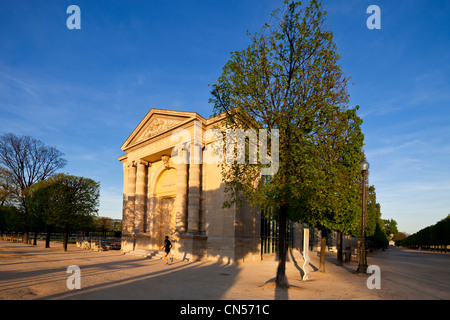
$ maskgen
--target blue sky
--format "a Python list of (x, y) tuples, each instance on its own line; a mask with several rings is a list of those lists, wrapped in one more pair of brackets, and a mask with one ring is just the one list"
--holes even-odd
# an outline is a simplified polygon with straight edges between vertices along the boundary
[[(208, 104), (210, 88), (219, 75), (231, 52), (245, 48), (250, 43), (245, 31), (256, 32), (269, 18), (270, 12), (283, 4), (280, 0), (201, 1), (191, 0), (176, 1), (60, 0), (2, 0), (0, 10), (0, 134), (8, 132), (32, 136), (61, 150), (68, 162), (63, 172), (93, 178), (101, 183), (100, 215), (121, 219), (122, 184), (123, 172), (121, 163), (116, 158), (122, 154), (120, 146), (151, 108), (194, 111), (208, 118), (212, 112), (212, 106)], [(340, 64), (353, 83), (349, 89), (351, 96), (350, 106), (360, 105), (360, 116), (364, 119), (365, 150), (370, 166), (370, 184), (375, 185), (383, 219), (395, 218), (400, 231), (413, 233), (440, 220), (450, 213), (450, 2), (445, 0), (424, 1), (410, 0), (324, 0), (323, 4), (328, 13), (327, 23), (332, 31), (341, 57)], [(70, 30), (66, 27), (67, 7), (74, 4), (81, 8), (81, 30)], [(373, 4), (381, 8), (381, 30), (370, 30), (366, 27), (367, 7)]]

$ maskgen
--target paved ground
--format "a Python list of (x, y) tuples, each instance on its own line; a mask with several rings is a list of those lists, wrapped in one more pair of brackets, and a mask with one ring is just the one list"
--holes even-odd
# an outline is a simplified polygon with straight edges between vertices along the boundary
[(381, 271), (381, 285), (380, 296), (384, 299), (429, 300), (450, 300), (450, 253), (444, 254), (435, 252), (412, 250), (404, 248), (391, 248), (385, 251), (376, 251), (368, 260), (369, 264), (375, 264), (379, 266)]
[[(36, 246), (0, 241), (0, 299), (5, 300), (13, 299), (18, 300), (43, 299), (48, 300), (71, 299), (81, 300), (104, 299), (125, 299), (228, 300), (271, 300), (275, 299), (304, 300), (318, 299), (345, 300), (363, 299), (372, 300), (399, 299), (450, 299), (450, 254), (445, 255), (394, 248), (384, 251), (377, 251), (368, 258), (368, 265), (379, 265), (381, 272), (381, 289), (368, 289), (366, 284), (367, 276), (358, 276), (352, 273), (357, 269), (357, 263), (348, 263), (341, 267), (335, 266), (335, 255), (327, 255), (326, 273), (317, 272), (318, 262), (317, 253), (311, 253), (309, 281), (301, 281), (303, 262), (299, 256), (287, 263), (287, 275), (291, 288), (287, 290), (280, 290), (273, 286), (277, 263), (273, 261), (252, 262), (238, 265), (229, 265), (201, 262), (187, 262), (175, 260), (172, 265), (165, 265), (163, 260), (148, 259), (122, 254), (118, 251), (98, 252), (83, 250), (69, 245), (69, 252), (62, 252), (60, 244), (52, 243), (53, 248), (45, 249), (42, 242)], [(68, 290), (66, 282), (69, 276), (66, 269), (71, 265), (80, 266), (81, 276), (81, 290)]]

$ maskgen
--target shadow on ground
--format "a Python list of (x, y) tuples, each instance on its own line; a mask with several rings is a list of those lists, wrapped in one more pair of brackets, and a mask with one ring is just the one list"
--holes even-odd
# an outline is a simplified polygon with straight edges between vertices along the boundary
[[(221, 299), (224, 293), (233, 285), (239, 272), (236, 266), (225, 266), (202, 263), (175, 262), (171, 265), (165, 265), (160, 261), (146, 261), (143, 266), (141, 262), (135, 267), (129, 267), (125, 272), (130, 275), (119, 279), (114, 275), (114, 269), (107, 272), (97, 272), (95, 276), (105, 278), (103, 283), (84, 285), (82, 290), (58, 293), (44, 297), (42, 299), (118, 299), (122, 300), (131, 299), (167, 299), (171, 300), (198, 299)], [(116, 261), (112, 263), (92, 265), (88, 267), (98, 270), (106, 270), (117, 265)], [(86, 266), (82, 270), (89, 278), (95, 275), (89, 274)], [(82, 280), (86, 277), (82, 275)]]

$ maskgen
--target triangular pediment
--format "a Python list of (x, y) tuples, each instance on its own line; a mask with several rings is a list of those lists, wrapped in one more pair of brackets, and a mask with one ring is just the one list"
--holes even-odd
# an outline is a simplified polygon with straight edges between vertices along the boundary
[(195, 112), (176, 111), (159, 109), (151, 109), (148, 113), (135, 129), (122, 146), (121, 149), (125, 151), (125, 150), (170, 131), (194, 119), (201, 120), (205, 120)]

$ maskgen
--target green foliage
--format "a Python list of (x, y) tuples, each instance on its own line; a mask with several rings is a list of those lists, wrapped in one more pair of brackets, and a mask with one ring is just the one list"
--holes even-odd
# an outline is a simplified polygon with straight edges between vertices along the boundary
[(4, 231), (13, 230), (15, 231), (20, 230), (23, 228), (23, 224), (22, 220), (19, 215), (18, 210), (16, 207), (12, 206), (0, 206), (0, 232), (3, 233)]
[(91, 179), (82, 177), (73, 176), (61, 173), (50, 177), (46, 180), (37, 183), (32, 186), (30, 194), (27, 199), (29, 209), (36, 221), (40, 221), (52, 226), (66, 230), (78, 230), (88, 228), (93, 225), (93, 217), (97, 214), (99, 203), (99, 183)]
[(366, 236), (371, 236), (375, 234), (376, 228), (380, 226), (379, 225), (381, 222), (381, 208), (379, 203), (377, 203), (375, 188), (373, 185), (368, 188), (367, 216), (366, 221)]
[(398, 242), (408, 237), (408, 235), (406, 233), (402, 232), (397, 232), (399, 233), (395, 234), (391, 240), (393, 240), (397, 246), (400, 243)]
[(10, 205), (14, 202), (17, 191), (13, 177), (12, 173), (8, 170), (7, 169), (0, 166), (0, 207)]
[(325, 15), (319, 2), (312, 1), (304, 8), (300, 2), (285, 2), (285, 6), (273, 12), (271, 22), (266, 24), (260, 33), (249, 34), (253, 43), (243, 50), (232, 53), (211, 93), (215, 114), (225, 114), (227, 128), (254, 129), (265, 129), (270, 135), (279, 130), (279, 171), (263, 182), (258, 178), (262, 164), (224, 164), (222, 169), (225, 185), (229, 198), (225, 205), (230, 206), (244, 199), (277, 217), (283, 208), (287, 208), (288, 218), (293, 221), (302, 220), (310, 225), (345, 231), (354, 224), (359, 198), (356, 181), (358, 177), (363, 137), (360, 128), (362, 121), (356, 114), (357, 108), (348, 109), (347, 79), (338, 65), (338, 58), (332, 32), (324, 27)]
[(447, 217), (441, 220), (435, 224), (431, 226), (426, 227), (402, 240), (398, 241), (398, 244), (404, 246), (431, 246), (450, 245), (450, 213)]
[(27, 240), (32, 220), (29, 216), (29, 212), (26, 200), (32, 185), (37, 182), (44, 180), (66, 165), (66, 160), (62, 158), (63, 154), (55, 148), (46, 145), (41, 141), (28, 136), (18, 136), (12, 133), (7, 133), (0, 136), (0, 203), (13, 200), (19, 209), (19, 216), (22, 220), (25, 241)]
[(397, 226), (397, 222), (393, 219), (389, 219), (387, 220), (383, 220), (384, 225), (384, 229), (387, 236), (390, 236), (392, 233), (395, 237), (399, 232)]
[[(375, 185), (367, 186), (367, 180), (365, 189), (366, 191), (366, 205), (365, 228), (365, 233), (366, 237), (372, 237), (377, 231), (377, 227), (384, 232), (384, 223), (381, 217), (381, 205), (377, 202)], [(362, 207), (361, 209), (362, 202), (360, 199), (358, 218), (357, 217), (358, 223), (351, 231), (352, 235), (359, 237), (361, 233), (361, 224), (360, 226)], [(361, 184), (360, 185), (359, 193), (362, 193)]]
[[(240, 204), (244, 199), (279, 221), (280, 231), (279, 253), (280, 259), (276, 282), (278, 286), (284, 286), (286, 282), (281, 280), (284, 275), (285, 249), (285, 228), (287, 219), (294, 221), (301, 221), (313, 227), (349, 232), (355, 226), (357, 219), (359, 196), (357, 183), (360, 171), (359, 162), (362, 157), (363, 135), (360, 128), (362, 121), (357, 115), (357, 108), (348, 108), (349, 96), (347, 90), (348, 79), (338, 65), (339, 56), (333, 40), (333, 33), (325, 28), (325, 14), (319, 0), (311, 0), (308, 5), (302, 6), (301, 2), (284, 2), (283, 8), (275, 10), (272, 14), (270, 22), (265, 24), (260, 33), (250, 34), (251, 44), (244, 50), (233, 52), (230, 59), (223, 68), (223, 73), (212, 87), (210, 102), (214, 104), (215, 115), (225, 115), (225, 128), (267, 130), (269, 137), (279, 140), (279, 169), (273, 176), (260, 178), (260, 171), (265, 165), (259, 161), (255, 164), (222, 164), (222, 175), (228, 197), (224, 205)], [(271, 148), (271, 156), (276, 150)]]
[(389, 241), (380, 223), (376, 223), (373, 234), (368, 237), (369, 247), (376, 249), (385, 248), (387, 248), (389, 244)]
[(114, 232), (116, 234), (121, 232), (121, 226), (117, 227), (114, 227), (114, 223), (112, 218), (104, 217), (95, 217), (94, 220), (94, 230), (102, 235), (106, 235), (108, 233), (112, 233)]

